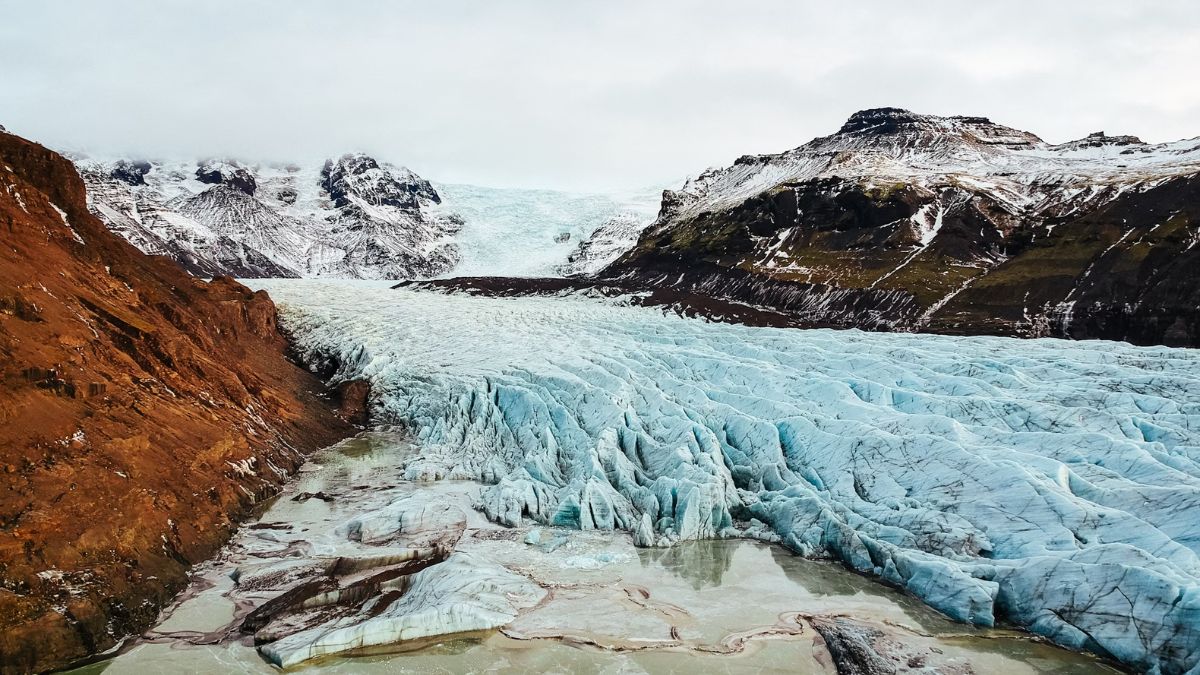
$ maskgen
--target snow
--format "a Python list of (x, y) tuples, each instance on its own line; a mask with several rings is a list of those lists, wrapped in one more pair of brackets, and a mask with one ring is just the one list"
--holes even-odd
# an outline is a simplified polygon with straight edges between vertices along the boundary
[(958, 184), (990, 195), (1011, 213), (1037, 217), (1069, 204), (1075, 209), (1094, 208), (1118, 196), (1122, 191), (1147, 188), (1171, 177), (1200, 172), (1200, 138), (1153, 145), (1139, 142), (1121, 144), (1123, 137), (1090, 138), (1052, 146), (1033, 135), (976, 118), (944, 117), (893, 111), (904, 122), (897, 131), (879, 133), (869, 127), (848, 128), (782, 153), (744, 158), (726, 168), (710, 169), (687, 182), (680, 191), (689, 198), (670, 221), (733, 206), (782, 184), (836, 176), (877, 184), (898, 182), (927, 188)]
[[(130, 185), (110, 175), (118, 160), (80, 158), (75, 161), (88, 186), (90, 208), (113, 230), (147, 253), (199, 258), (217, 271), (246, 274), (246, 270), (306, 277), (351, 278), (415, 278), (480, 275), (561, 276), (569, 257), (596, 234), (589, 256), (569, 271), (591, 271), (631, 247), (643, 227), (653, 220), (659, 206), (659, 189), (615, 193), (572, 193), (549, 190), (505, 189), (453, 184), (431, 185), (407, 168), (377, 162), (366, 155), (350, 154), (333, 162), (344, 204), (331, 193), (321, 166), (227, 161), (154, 161), (144, 178), (146, 185)], [(242, 172), (256, 183), (253, 195), (229, 186), (202, 182), (195, 177), (198, 166), (226, 177)]]
[(154, 161), (143, 185), (130, 185), (112, 176), (114, 161), (83, 158), (75, 161), (89, 192), (89, 206), (110, 228), (147, 253), (190, 259), (209, 274), (219, 273), (348, 278), (428, 278), (454, 266), (459, 254), (452, 237), (462, 224), (455, 214), (438, 206), (438, 197), (428, 183), (406, 168), (377, 163), (367, 156), (351, 154), (330, 161), (331, 168), (339, 174), (338, 190), (344, 201), (337, 202), (326, 184), (321, 165), (303, 167), (289, 164), (210, 161), (199, 163), (204, 169), (230, 174), (241, 170), (257, 185), (252, 195), (231, 184), (213, 185), (196, 179), (196, 162)]
[(87, 244), (70, 223), (66, 212), (55, 204), (51, 203), (50, 205), (60, 218), (63, 224), (70, 232), (74, 241), (85, 246)]
[(609, 219), (586, 238), (567, 257), (566, 263), (558, 266), (555, 271), (564, 276), (574, 276), (594, 274), (598, 272), (635, 246), (641, 233), (652, 223), (652, 217), (630, 212), (623, 212)]
[(1070, 647), (1100, 650), (1138, 668), (1183, 672), (1200, 662), (1200, 352), (1114, 343), (768, 329), (710, 323), (580, 297), (492, 299), (313, 281), (250, 282), (271, 292), (306, 361), (337, 360), (337, 378), (369, 378), (376, 421), (409, 427), (421, 450), (404, 465), (408, 479), (471, 478), (487, 483), (478, 506), (496, 522), (630, 530), (641, 546), (662, 546), (686, 539), (738, 536), (773, 539), (804, 555), (828, 555), (907, 590), (955, 619), (988, 626), (1003, 617)]

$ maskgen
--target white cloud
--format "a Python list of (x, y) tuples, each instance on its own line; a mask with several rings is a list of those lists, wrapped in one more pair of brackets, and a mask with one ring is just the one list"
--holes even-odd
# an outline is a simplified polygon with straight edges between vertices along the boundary
[(0, 0), (0, 40), (6, 59), (0, 70), (0, 124), (59, 148), (87, 148), (100, 153), (188, 156), (227, 153), (251, 158), (312, 159), (349, 150), (367, 150), (443, 181), (585, 189), (661, 184), (746, 153), (779, 151), (835, 130), (850, 112), (890, 104), (940, 114), (982, 114), (1058, 141), (1101, 129), (1164, 140), (1200, 134), (1200, 80), (1190, 71), (1200, 59), (1200, 3), (1018, 0), (995, 4), (941, 1), (825, 3), (761, 0), (753, 3), (609, 0), (406, 2), (23, 2)]

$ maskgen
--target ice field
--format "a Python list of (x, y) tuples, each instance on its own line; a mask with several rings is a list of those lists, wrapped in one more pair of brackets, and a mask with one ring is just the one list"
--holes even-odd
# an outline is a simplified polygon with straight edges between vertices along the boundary
[(775, 541), (805, 556), (831, 556), (910, 592), (952, 618), (982, 626), (1009, 620), (1065, 645), (1107, 653), (1135, 667), (1181, 673), (1200, 664), (1200, 359), (1198, 351), (1110, 343), (755, 328), (712, 323), (583, 297), (491, 299), (390, 289), (380, 284), (288, 280), (253, 283), (270, 291), (305, 360), (315, 367), (336, 367), (335, 380), (369, 379), (376, 422), (404, 426), (415, 436), (420, 451), (402, 467), (408, 479), (470, 478), (486, 482), (478, 506), (494, 522), (629, 530), (640, 546), (668, 546), (681, 540), (743, 536)]

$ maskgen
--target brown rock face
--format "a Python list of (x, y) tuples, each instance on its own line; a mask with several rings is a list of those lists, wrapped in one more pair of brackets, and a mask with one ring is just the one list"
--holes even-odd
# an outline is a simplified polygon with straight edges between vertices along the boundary
[(286, 341), (277, 329), (275, 307), (265, 292), (254, 293), (230, 279), (197, 280), (166, 259), (147, 257), (109, 231), (87, 211), (83, 183), (70, 162), (45, 147), (0, 132), (0, 673), (54, 669), (107, 648), (150, 625), (160, 607), (186, 583), (186, 567), (211, 555), (254, 504), (273, 493), (302, 460), (303, 452), (332, 442), (350, 430), (317, 395), (321, 383), (285, 359)]
[(369, 421), (369, 414), (368, 401), (370, 393), (370, 384), (365, 380), (357, 379), (340, 383), (335, 392), (338, 405), (338, 413), (346, 421), (357, 426), (366, 426)]

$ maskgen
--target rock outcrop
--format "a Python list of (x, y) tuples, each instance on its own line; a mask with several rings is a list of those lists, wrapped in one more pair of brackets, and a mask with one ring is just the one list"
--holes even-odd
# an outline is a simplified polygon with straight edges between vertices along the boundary
[(360, 278), (426, 278), (446, 272), (458, 263), (460, 255), (453, 236), (462, 226), (461, 218), (441, 207), (441, 198), (429, 182), (405, 168), (383, 164), (364, 154), (348, 154), (312, 169), (291, 165), (252, 164), (230, 159), (208, 159), (194, 164), (121, 160), (110, 162), (81, 158), (76, 163), (88, 187), (90, 210), (115, 232), (146, 253), (169, 256), (197, 276), (227, 275), (242, 278), (343, 277)]
[[(211, 555), (233, 530), (238, 519), (276, 490), (301, 461), (304, 451), (329, 443), (349, 430), (317, 395), (319, 381), (285, 359), (286, 342), (277, 327), (275, 306), (265, 293), (256, 293), (225, 277), (207, 283), (189, 275), (167, 258), (146, 256), (114, 234), (88, 210), (84, 183), (71, 162), (37, 144), (0, 132), (0, 412), (0, 673), (55, 669), (109, 648), (152, 623), (159, 608), (185, 585), (187, 566)], [(108, 168), (107, 180), (130, 188), (154, 173), (143, 164), (126, 163)]]
[(784, 313), (792, 324), (926, 332), (1113, 339), (1145, 344), (1200, 346), (1200, 204), (1200, 139), (1151, 146), (1134, 137), (1097, 134), (1059, 146), (979, 117), (940, 117), (889, 108), (856, 112), (837, 133), (777, 155), (745, 156), (727, 168), (707, 171), (678, 190), (665, 192), (658, 220), (643, 232), (637, 244), (598, 275), (605, 282), (698, 295)]
[(584, 276), (596, 273), (614, 261), (635, 245), (641, 233), (649, 223), (634, 212), (621, 212), (608, 219), (578, 244), (576, 248), (568, 255), (566, 263), (558, 267), (557, 271), (566, 276)]

